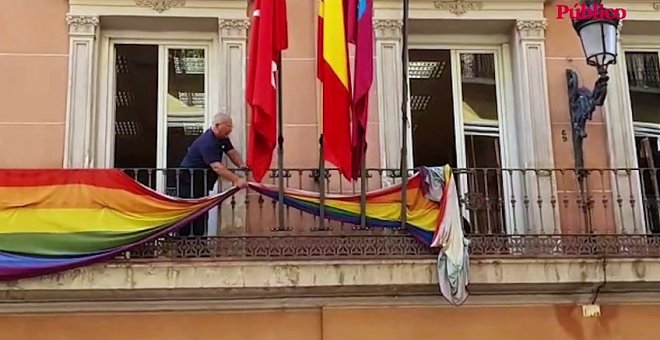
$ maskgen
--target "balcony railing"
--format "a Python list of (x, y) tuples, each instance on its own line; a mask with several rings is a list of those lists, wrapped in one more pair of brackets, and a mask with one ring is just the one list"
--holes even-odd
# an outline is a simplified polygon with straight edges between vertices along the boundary
[[(454, 169), (465, 233), (470, 242), (469, 249), (473, 257), (574, 257), (578, 256), (637, 257), (652, 257), (660, 255), (660, 173), (654, 169)], [(123, 259), (144, 259), (211, 258), (219, 260), (378, 258), (432, 258), (436, 253), (421, 244), (404, 230), (371, 228), (367, 225), (339, 223), (319, 218), (288, 207), (279, 210), (277, 201), (248, 190), (247, 194), (236, 195), (212, 212), (209, 221), (217, 220), (217, 231), (202, 236), (174, 235), (147, 244), (126, 254)], [(321, 192), (321, 201), (328, 194), (350, 194), (355, 195), (399, 183), (401, 171), (392, 169), (367, 169), (365, 182), (348, 183), (335, 169), (326, 169), (324, 180), (317, 169), (289, 169), (283, 171), (285, 187)], [(130, 176), (144, 184), (173, 196), (190, 197), (207, 193), (213, 182), (203, 170), (187, 171), (180, 169), (122, 169)], [(265, 182), (277, 185), (277, 172), (273, 171)], [(227, 189), (228, 184), (219, 183), (217, 190)], [(182, 181), (192, 184), (183, 187)]]

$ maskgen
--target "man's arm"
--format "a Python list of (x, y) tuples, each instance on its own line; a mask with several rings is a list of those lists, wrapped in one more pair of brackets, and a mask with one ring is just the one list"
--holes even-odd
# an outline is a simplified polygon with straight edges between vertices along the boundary
[(220, 162), (216, 161), (209, 164), (213, 171), (217, 173), (220, 177), (231, 182), (235, 184), (239, 182), (241, 178), (228, 169)]
[(227, 150), (226, 154), (233, 164), (242, 169), (247, 167), (246, 166), (239, 152), (235, 149), (232, 149), (228, 151)]
[(215, 143), (209, 143), (201, 150), (204, 161), (216, 173), (222, 178), (231, 182), (235, 185), (243, 189), (247, 187), (247, 182), (232, 172), (226, 167), (221, 163), (222, 155), (220, 150)]

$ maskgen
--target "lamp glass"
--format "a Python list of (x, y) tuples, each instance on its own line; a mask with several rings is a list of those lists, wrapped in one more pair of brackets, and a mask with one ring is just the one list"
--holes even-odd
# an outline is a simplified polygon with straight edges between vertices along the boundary
[(586, 59), (589, 65), (600, 67), (615, 64), (618, 50), (617, 31), (617, 22), (609, 20), (590, 20), (580, 25), (578, 31), (583, 47)]

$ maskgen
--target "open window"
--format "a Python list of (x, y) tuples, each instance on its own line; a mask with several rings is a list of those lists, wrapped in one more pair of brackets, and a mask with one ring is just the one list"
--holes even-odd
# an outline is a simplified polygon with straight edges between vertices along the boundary
[(660, 164), (660, 51), (629, 51), (625, 53), (630, 100), (632, 109), (633, 123), (638, 164), (641, 170), (642, 200), (646, 220), (650, 233), (660, 233), (660, 173), (657, 168)]
[(125, 169), (131, 175), (142, 183), (160, 191), (176, 195), (175, 173), (164, 169), (176, 168), (185, 155), (188, 147), (205, 129), (207, 120), (208, 94), (208, 83), (207, 46), (182, 47), (152, 44), (126, 44), (118, 43), (114, 45), (114, 73), (115, 99), (114, 107), (115, 125), (113, 167)]
[(462, 206), (467, 223), (466, 232), (488, 234), (505, 232), (506, 218), (502, 166), (502, 140), (500, 136), (500, 125), (501, 107), (499, 56), (498, 51), (482, 51), (422, 49), (410, 51), (411, 108), (413, 156), (414, 166), (440, 166), (446, 164), (458, 169), (456, 174), (462, 199)]

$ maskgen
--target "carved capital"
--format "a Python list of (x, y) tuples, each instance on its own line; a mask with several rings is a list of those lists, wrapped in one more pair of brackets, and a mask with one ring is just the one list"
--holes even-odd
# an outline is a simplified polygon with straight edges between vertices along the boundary
[(69, 26), (69, 34), (74, 35), (95, 35), (95, 30), (99, 23), (99, 17), (95, 16), (66, 15), (66, 21)]
[(219, 19), (218, 24), (221, 37), (246, 37), (249, 28), (251, 23), (249, 19)]
[(544, 38), (544, 32), (547, 27), (546, 19), (539, 20), (516, 20), (516, 28), (520, 33), (522, 38)]
[(482, 1), (455, 0), (451, 0), (449, 1), (435, 1), (433, 6), (437, 9), (446, 10), (453, 14), (459, 16), (464, 14), (472, 10), (480, 10), (482, 7)]
[(373, 25), (376, 37), (380, 39), (389, 38), (394, 38), (398, 39), (401, 38), (403, 24), (402, 20), (388, 19), (373, 19)]
[(134, 0), (136, 5), (143, 7), (147, 7), (151, 8), (155, 11), (161, 13), (174, 7), (181, 7), (185, 6), (186, 0)]

